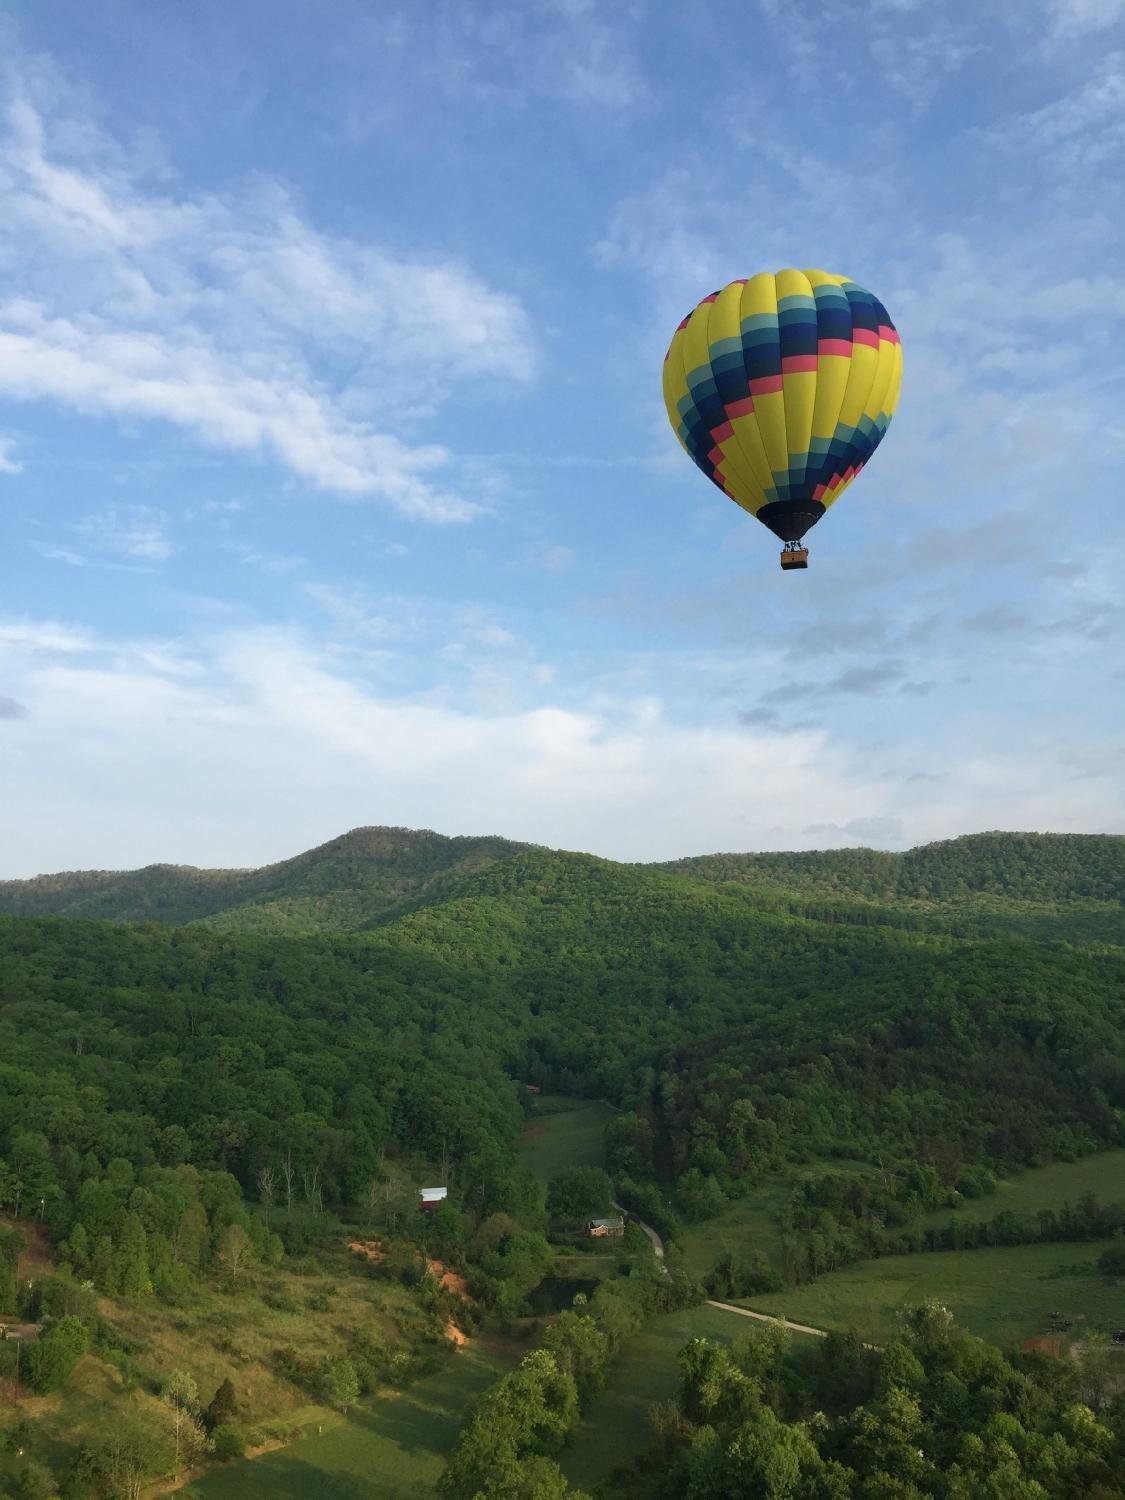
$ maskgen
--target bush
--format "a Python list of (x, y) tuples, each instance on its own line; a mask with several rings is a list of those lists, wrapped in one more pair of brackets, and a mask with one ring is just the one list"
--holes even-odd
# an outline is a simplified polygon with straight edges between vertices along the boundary
[(285, 1313), (297, 1313), (300, 1309), (299, 1304), (293, 1296), (283, 1288), (267, 1290), (262, 1295), (262, 1300), (265, 1305), (273, 1310)]
[(225, 1462), (244, 1457), (245, 1450), (245, 1439), (241, 1429), (234, 1422), (226, 1422), (216, 1427), (212, 1435), (212, 1449), (216, 1459)]
[(68, 1315), (41, 1335), (29, 1349), (27, 1363), (29, 1382), (37, 1392), (46, 1393), (57, 1391), (66, 1383), (79, 1359), (89, 1347), (89, 1332), (79, 1318)]

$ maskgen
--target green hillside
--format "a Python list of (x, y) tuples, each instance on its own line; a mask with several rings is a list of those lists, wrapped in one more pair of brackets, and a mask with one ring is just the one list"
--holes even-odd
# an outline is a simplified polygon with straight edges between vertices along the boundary
[[(312, 1110), (332, 1130), (356, 1113), (349, 1047), (369, 1048), (362, 1085), (379, 1106), (361, 1111), (366, 1137), (406, 1098), (403, 1079), (425, 1076), (436, 1097), (484, 1082), (490, 1101), (467, 1105), (467, 1116), (496, 1114), (502, 1077), (536, 1082), (547, 1091), (608, 1098), (627, 1113), (616, 1125), (615, 1165), (627, 1176), (659, 1179), (701, 1173), (709, 1193), (735, 1194), (744, 1177), (796, 1154), (863, 1156), (920, 1152), (1022, 1163), (1118, 1143), (1125, 1095), (1125, 955), (1117, 948), (1069, 946), (849, 920), (846, 913), (780, 911), (749, 886), (723, 885), (585, 856), (524, 848), (490, 860), (488, 848), (424, 838), (406, 841), (411, 870), (372, 858), (372, 878), (383, 901), (413, 888), (416, 909), (360, 932), (324, 931), (281, 936), (258, 921), (265, 907), (245, 904), (186, 928), (6, 918), (0, 924), (9, 1005), (0, 1014), (14, 1030), (4, 1066), (26, 1058), (29, 1109), (40, 1113), (46, 1058), (80, 1086), (113, 1058), (151, 1073), (139, 1094), (162, 1127), (205, 1105), (217, 1083), (209, 1061), (216, 1037), (246, 1038), (224, 1076), (247, 1091), (247, 1103), (229, 1099), (215, 1113), (254, 1112), (222, 1155), (249, 1184), (266, 1127), (255, 1094), (259, 1069), (308, 1070), (338, 1098)], [(323, 916), (349, 902), (354, 926), (363, 920), (357, 834), (311, 854), (296, 876)], [(124, 1078), (109, 1094), (115, 1110), (132, 1106)], [(410, 1139), (419, 1104), (390, 1133)], [(14, 1118), (22, 1085), (8, 1089)], [(328, 1074), (322, 1058), (342, 1053)], [(72, 1036), (90, 1038), (75, 1055)], [(184, 1075), (197, 1058), (199, 1079)]]
[(253, 870), (205, 870), (187, 866), (157, 865), (130, 872), (85, 871), (41, 876), (29, 880), (0, 882), (0, 911), (22, 916), (60, 915), (123, 921), (154, 920), (176, 924), (204, 921), (225, 928), (252, 931), (301, 932), (363, 928), (438, 893), (459, 875), (508, 857), (524, 846), (496, 837), (448, 838), (429, 831), (362, 827), (287, 861)]
[[(153, 1402), (181, 1347), (214, 1385), (219, 1355), (254, 1375), (253, 1420), (283, 1416), (311, 1398), (346, 1410), (363, 1394), (393, 1423), (385, 1388), (406, 1372), (468, 1401), (468, 1385), (440, 1373), (451, 1319), (495, 1334), (523, 1327), (589, 1252), (580, 1234), (584, 1171), (666, 1235), (672, 1275), (642, 1269), (649, 1242), (600, 1256), (599, 1305), (619, 1336), (704, 1294), (800, 1296), (835, 1313), (886, 1287), (870, 1266), (908, 1261), (905, 1280), (938, 1294), (970, 1271), (977, 1308), (983, 1267), (1006, 1264), (1091, 1262), (1125, 1229), (1125, 1193), (1008, 1213), (995, 1182), (1016, 1168), (1077, 1160), (1125, 1143), (1125, 946), (1113, 942), (1120, 840), (985, 835), (898, 856), (864, 853), (740, 857), (741, 879), (719, 858), (670, 867), (632, 865), (503, 841), (370, 828), (260, 872), (150, 871), (8, 883), (0, 925), (0, 1210), (18, 1227), (0, 1228), (0, 1317), (42, 1320), (60, 1368), (86, 1350), (82, 1390), (116, 1391), (97, 1370), (145, 1367), (143, 1395)], [(359, 1407), (329, 1448), (346, 1467), (397, 1453), (395, 1431), (374, 1442)], [(377, 1260), (326, 1279), (352, 1235), (377, 1227), (391, 1292), (366, 1293)], [(556, 1131), (535, 1135), (528, 1086), (586, 1104)], [(262, 1330), (317, 1310), (332, 1313), (309, 1356), (306, 1334), (280, 1345)], [(66, 1464), (89, 1416), (45, 1428), (37, 1453)], [(425, 1273), (422, 1246), (462, 1272), (470, 1305)], [(63, 1268), (36, 1281), (19, 1271), (25, 1233)], [(430, 1220), (417, 1210), (418, 1183), (445, 1182), (450, 1198)], [(1116, 1292), (1090, 1272), (1092, 1315), (1105, 1325)], [(578, 1171), (562, 1200), (550, 1196), (564, 1167)], [(31, 1367), (37, 1380), (54, 1378), (45, 1353)], [(444, 1447), (459, 1413), (443, 1407)], [(210, 1352), (191, 1339), (205, 1320)]]
[[(716, 854), (639, 867), (533, 848), (495, 836), (450, 838), (428, 831), (376, 827), (357, 829), (297, 857), (255, 870), (209, 870), (161, 864), (130, 872), (71, 872), (0, 883), (0, 912), (23, 916), (63, 915), (123, 921), (204, 922), (227, 930), (300, 933), (361, 929), (457, 895), (468, 878), (528, 853), (547, 863), (517, 863), (494, 889), (501, 892), (529, 879), (557, 879), (548, 871), (578, 859), (601, 868), (621, 899), (631, 870), (676, 875), (707, 884), (739, 884), (755, 890), (759, 905), (896, 925), (1006, 931), (1076, 940), (1125, 941), (1125, 836), (986, 833), (932, 844), (902, 853), (849, 849), (798, 853)], [(463, 887), (474, 894), (491, 889), (474, 883)]]
[(661, 868), (713, 881), (768, 881), (809, 890), (828, 890), (880, 900), (945, 900), (973, 895), (996, 896), (1025, 901), (1059, 903), (1081, 900), (1125, 901), (1125, 835), (1076, 835), (991, 832), (932, 843), (899, 854), (862, 848), (791, 853), (713, 854), (664, 863)]

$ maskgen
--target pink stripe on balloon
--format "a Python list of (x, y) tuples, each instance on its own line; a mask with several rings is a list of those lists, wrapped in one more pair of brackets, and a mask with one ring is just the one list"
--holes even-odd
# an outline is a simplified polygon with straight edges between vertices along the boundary
[(747, 396), (726, 405), (724, 409), (728, 418), (733, 419), (752, 414), (754, 410), (753, 396)]
[(791, 355), (782, 358), (782, 368), (783, 374), (800, 373), (815, 373), (817, 369), (817, 355)]
[(782, 376), (780, 374), (771, 376), (752, 379), (749, 384), (751, 394), (754, 396), (781, 392), (783, 388)]
[(852, 344), (850, 340), (838, 339), (820, 339), (818, 343), (818, 356), (841, 356), (850, 358), (852, 350)]
[(879, 336), (875, 331), (861, 328), (853, 328), (852, 340), (853, 344), (862, 344), (869, 347), (878, 348)]

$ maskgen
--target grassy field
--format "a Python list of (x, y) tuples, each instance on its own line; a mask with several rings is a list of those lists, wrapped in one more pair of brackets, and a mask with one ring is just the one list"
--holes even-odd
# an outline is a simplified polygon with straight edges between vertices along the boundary
[(776, 1265), (781, 1265), (781, 1239), (777, 1221), (778, 1215), (791, 1196), (794, 1184), (807, 1177), (845, 1171), (859, 1176), (872, 1175), (875, 1170), (868, 1162), (824, 1162), (795, 1168), (784, 1177), (769, 1181), (753, 1192), (733, 1202), (721, 1216), (696, 1224), (685, 1224), (678, 1236), (688, 1270), (697, 1277), (705, 1275), (723, 1252), (730, 1250), (738, 1254), (760, 1249)]
[(648, 1407), (675, 1394), (679, 1381), (676, 1353), (689, 1339), (699, 1336), (728, 1341), (752, 1331), (755, 1325), (737, 1315), (702, 1305), (656, 1319), (625, 1344), (612, 1365), (606, 1388), (590, 1403), (574, 1441), (559, 1458), (569, 1482), (587, 1490), (606, 1478), (614, 1469), (635, 1459), (649, 1444)]
[(537, 1108), (524, 1132), (520, 1152), (523, 1162), (545, 1183), (564, 1169), (577, 1166), (602, 1166), (604, 1158), (604, 1127), (614, 1113), (611, 1107), (602, 1103), (570, 1099), (559, 1096), (544, 1096), (537, 1100)]
[(1088, 1326), (1114, 1330), (1125, 1325), (1125, 1288), (1096, 1274), (1092, 1265), (1106, 1243), (1003, 1247), (889, 1257), (833, 1273), (806, 1287), (745, 1299), (748, 1306), (823, 1328), (855, 1328), (871, 1341), (883, 1342), (895, 1336), (903, 1308), (930, 1296), (949, 1306), (960, 1325), (1002, 1347), (1050, 1331), (1049, 1314), (1057, 1309), (1072, 1321), (1072, 1334)]
[(1000, 1180), (996, 1193), (968, 1202), (959, 1211), (941, 1210), (922, 1221), (926, 1224), (947, 1224), (955, 1215), (963, 1219), (989, 1219), (1006, 1210), (1022, 1214), (1046, 1208), (1059, 1208), (1066, 1200), (1074, 1204), (1086, 1192), (1096, 1193), (1103, 1202), (1125, 1201), (1125, 1149), (1100, 1153), (1071, 1162), (1059, 1163), (1028, 1170), (1015, 1177)]
[[(826, 1172), (846, 1171), (861, 1175), (874, 1175), (875, 1169), (867, 1162), (825, 1162), (797, 1168), (733, 1203), (717, 1218), (683, 1228), (679, 1238), (689, 1269), (698, 1276), (707, 1272), (721, 1252), (729, 1249), (738, 1253), (760, 1248), (775, 1264), (780, 1264), (780, 1237), (776, 1221), (797, 1180)], [(1125, 1150), (1115, 1150), (1068, 1162), (1028, 1170), (1012, 1178), (1000, 1180), (996, 1193), (966, 1203), (960, 1210), (943, 1209), (923, 1218), (923, 1226), (946, 1224), (955, 1216), (965, 1219), (989, 1219), (1005, 1210), (1031, 1214), (1044, 1207), (1059, 1207), (1064, 1201), (1076, 1202), (1086, 1192), (1096, 1193), (1104, 1202), (1125, 1200)]]
[(413, 1384), (406, 1390), (357, 1407), (344, 1419), (338, 1417), (322, 1422), (323, 1431), (313, 1432), (283, 1449), (213, 1470), (181, 1494), (202, 1500), (306, 1500), (363, 1500), (374, 1495), (384, 1500), (408, 1500), (431, 1495), (446, 1455), (456, 1438), (469, 1403), (508, 1368), (517, 1352), (478, 1341), (451, 1357), (442, 1370)]

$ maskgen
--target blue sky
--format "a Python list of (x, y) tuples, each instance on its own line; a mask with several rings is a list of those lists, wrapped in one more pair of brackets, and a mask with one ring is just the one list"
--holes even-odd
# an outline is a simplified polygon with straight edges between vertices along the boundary
[[(865, 843), (892, 848), (984, 828), (1125, 831), (1122, 464), (1125, 459), (1125, 10), (1122, 0), (855, 0), (597, 4), (590, 0), (431, 4), (6, 0), (0, 27), (0, 875), (149, 863), (261, 864), (368, 822), (507, 835), (624, 858)], [(781, 576), (775, 540), (707, 483), (678, 449), (660, 403), (660, 361), (674, 326), (700, 297), (734, 277), (788, 264), (845, 272), (880, 295), (902, 333), (906, 371), (899, 413), (871, 466), (811, 537), (811, 570)]]

